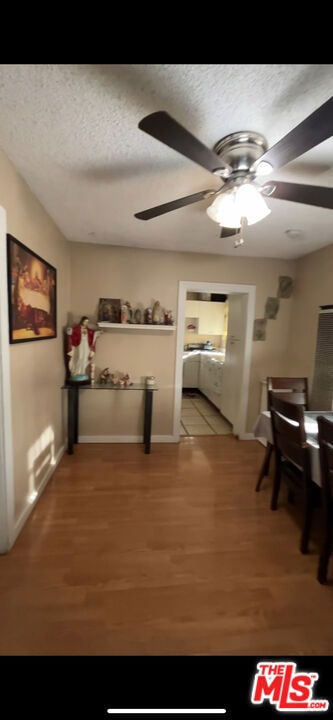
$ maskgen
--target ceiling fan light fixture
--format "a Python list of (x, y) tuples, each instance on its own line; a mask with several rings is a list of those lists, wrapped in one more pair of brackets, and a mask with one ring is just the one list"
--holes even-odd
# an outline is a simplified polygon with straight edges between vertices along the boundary
[(208, 207), (206, 212), (211, 219), (222, 226), (231, 228), (240, 227), (242, 223), (242, 218), (246, 218), (248, 226), (254, 224), (265, 218), (271, 212), (260, 193), (254, 185), (247, 183), (232, 188), (217, 195), (212, 204)]
[(270, 163), (266, 161), (262, 161), (257, 165), (255, 169), (257, 177), (258, 176), (264, 176), (268, 175), (273, 171), (273, 167)]

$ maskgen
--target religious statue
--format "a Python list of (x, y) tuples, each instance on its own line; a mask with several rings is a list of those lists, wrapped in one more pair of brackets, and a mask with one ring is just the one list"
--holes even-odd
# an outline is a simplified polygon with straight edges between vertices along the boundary
[(71, 328), (67, 328), (66, 333), (66, 357), (68, 373), (67, 382), (79, 383), (84, 384), (90, 383), (91, 379), (89, 371), (89, 366), (95, 353), (96, 340), (102, 332), (99, 330), (94, 330), (88, 327), (89, 319), (87, 316), (83, 316), (78, 324)]

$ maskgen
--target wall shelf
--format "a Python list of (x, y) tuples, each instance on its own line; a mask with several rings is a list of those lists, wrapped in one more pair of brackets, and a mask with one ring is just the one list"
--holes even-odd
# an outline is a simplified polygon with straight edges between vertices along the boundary
[(175, 325), (166, 325), (144, 324), (140, 324), (118, 323), (98, 322), (97, 324), (99, 328), (104, 329), (129, 330), (133, 330), (160, 331), (175, 331)]

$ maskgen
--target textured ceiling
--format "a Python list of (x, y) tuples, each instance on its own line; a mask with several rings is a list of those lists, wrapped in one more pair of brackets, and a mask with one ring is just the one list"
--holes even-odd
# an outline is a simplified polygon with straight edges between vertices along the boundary
[[(268, 198), (267, 203), (272, 212), (267, 218), (247, 229), (243, 248), (233, 249), (233, 238), (219, 239), (219, 226), (207, 217), (205, 210), (210, 201), (205, 200), (146, 222), (133, 218), (135, 212), (211, 187), (218, 188), (221, 182), (210, 173), (138, 129), (138, 122), (146, 115), (157, 110), (165, 110), (210, 148), (222, 137), (232, 132), (250, 130), (263, 133), (270, 147), (333, 95), (333, 65), (0, 65), (0, 145), (62, 231), (68, 240), (159, 249), (250, 256), (296, 258), (333, 242), (333, 211)], [(333, 187), (333, 142), (331, 138), (274, 174), (274, 178)], [(297, 239), (289, 238), (284, 231), (290, 228), (300, 229), (301, 233)]]

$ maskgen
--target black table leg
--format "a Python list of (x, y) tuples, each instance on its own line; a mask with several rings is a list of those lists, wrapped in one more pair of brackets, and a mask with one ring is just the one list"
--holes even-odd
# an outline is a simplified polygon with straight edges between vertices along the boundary
[(152, 417), (152, 413), (153, 391), (147, 387), (145, 390), (145, 397), (144, 420), (144, 439), (145, 451), (144, 449), (145, 454), (149, 454), (151, 449), (151, 433)]
[(78, 442), (79, 426), (79, 388), (75, 386), (75, 398), (74, 419), (74, 441), (77, 445)]
[(68, 390), (67, 398), (68, 402), (68, 421), (67, 425), (68, 443), (68, 447), (67, 449), (68, 455), (73, 455), (73, 447), (75, 440), (75, 412), (76, 408), (75, 395), (75, 388), (71, 386)]
[(77, 442), (78, 424), (78, 388), (74, 386), (68, 388), (68, 454), (73, 454), (73, 447), (75, 442)]

